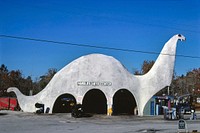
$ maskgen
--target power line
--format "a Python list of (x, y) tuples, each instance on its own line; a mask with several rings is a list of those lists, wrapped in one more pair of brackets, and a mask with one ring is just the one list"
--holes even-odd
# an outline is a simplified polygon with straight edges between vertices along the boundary
[(17, 39), (24, 40), (34, 41), (41, 42), (49, 43), (69, 45), (73, 46), (84, 47), (93, 48), (100, 49), (113, 50), (117, 51), (130, 52), (141, 53), (146, 54), (150, 54), (159, 55), (159, 54), (171, 56), (176, 56), (188, 58), (193, 58), (200, 59), (200, 57), (199, 56), (195, 56), (181, 55), (175, 55), (163, 53), (156, 52), (146, 51), (136, 50), (130, 49), (126, 49), (111, 47), (99, 46), (84, 44), (80, 44), (67, 42), (57, 41), (43, 39), (31, 38), (25, 37), (13, 36), (0, 34), (0, 37), (5, 38)]

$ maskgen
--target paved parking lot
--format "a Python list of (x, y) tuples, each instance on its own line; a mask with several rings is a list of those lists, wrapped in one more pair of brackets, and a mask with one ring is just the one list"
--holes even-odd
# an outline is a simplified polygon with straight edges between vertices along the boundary
[[(92, 117), (84, 118), (72, 118), (70, 114), (54, 114), (48, 115), (46, 114), (40, 115), (29, 113), (20, 112), (4, 111), (0, 111), (0, 133), (136, 133), (151, 132), (155, 131), (157, 133), (173, 133), (177, 132), (177, 125), (178, 121), (176, 120), (166, 121), (168, 120), (163, 120), (162, 116), (149, 117), (145, 116), (146, 117), (130, 116), (116, 116), (96, 115)], [(198, 114), (198, 119), (194, 121), (195, 120), (187, 120), (188, 129), (189, 131), (196, 130), (200, 131), (200, 114)]]

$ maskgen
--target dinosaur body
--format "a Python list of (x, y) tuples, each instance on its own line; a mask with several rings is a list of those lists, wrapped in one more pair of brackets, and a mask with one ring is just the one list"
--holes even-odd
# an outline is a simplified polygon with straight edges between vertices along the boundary
[(82, 103), (85, 95), (89, 90), (94, 89), (98, 89), (102, 91), (105, 95), (107, 102), (107, 106), (108, 110), (112, 108), (114, 95), (118, 90), (122, 89), (126, 89), (131, 92), (135, 99), (137, 105), (138, 111), (138, 115), (143, 116), (143, 111), (146, 104), (151, 97), (163, 88), (170, 85), (172, 80), (176, 50), (177, 40), (185, 40), (185, 37), (179, 34), (175, 35), (166, 43), (152, 68), (147, 74), (139, 76), (133, 75), (127, 71), (127, 70), (119, 61), (114, 58), (110, 56), (99, 54), (92, 54), (80, 57), (72, 62), (56, 73), (52, 79), (46, 87), (42, 91), (37, 94), (33, 96), (25, 96), (19, 92), (17, 88), (13, 87), (9, 88), (8, 92), (14, 91), (16, 93), (21, 109), (26, 112), (35, 112), (35, 103), (41, 103), (45, 105), (45, 109), (48, 108), (50, 109), (51, 114), (56, 100), (60, 95), (65, 94), (70, 94), (74, 96), (78, 103)]

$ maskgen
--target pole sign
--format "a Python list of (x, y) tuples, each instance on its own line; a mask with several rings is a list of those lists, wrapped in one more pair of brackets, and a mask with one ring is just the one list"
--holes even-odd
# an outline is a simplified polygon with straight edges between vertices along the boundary
[(181, 119), (180, 121), (179, 119), (178, 128), (181, 129), (185, 129), (186, 123), (185, 125), (185, 121)]
[(189, 129), (187, 129), (187, 124), (185, 120), (181, 119), (178, 121), (178, 132), (185, 132)]

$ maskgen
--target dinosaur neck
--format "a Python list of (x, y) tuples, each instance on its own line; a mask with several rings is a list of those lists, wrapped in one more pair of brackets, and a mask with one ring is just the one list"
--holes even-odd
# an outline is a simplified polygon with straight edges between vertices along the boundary
[(162, 81), (164, 82), (165, 86), (169, 86), (171, 83), (172, 78), (174, 69), (175, 56), (176, 52), (177, 43), (178, 39), (177, 36), (173, 36), (164, 46), (161, 52), (152, 68), (149, 72), (148, 74), (150, 74), (155, 80), (159, 82)]

